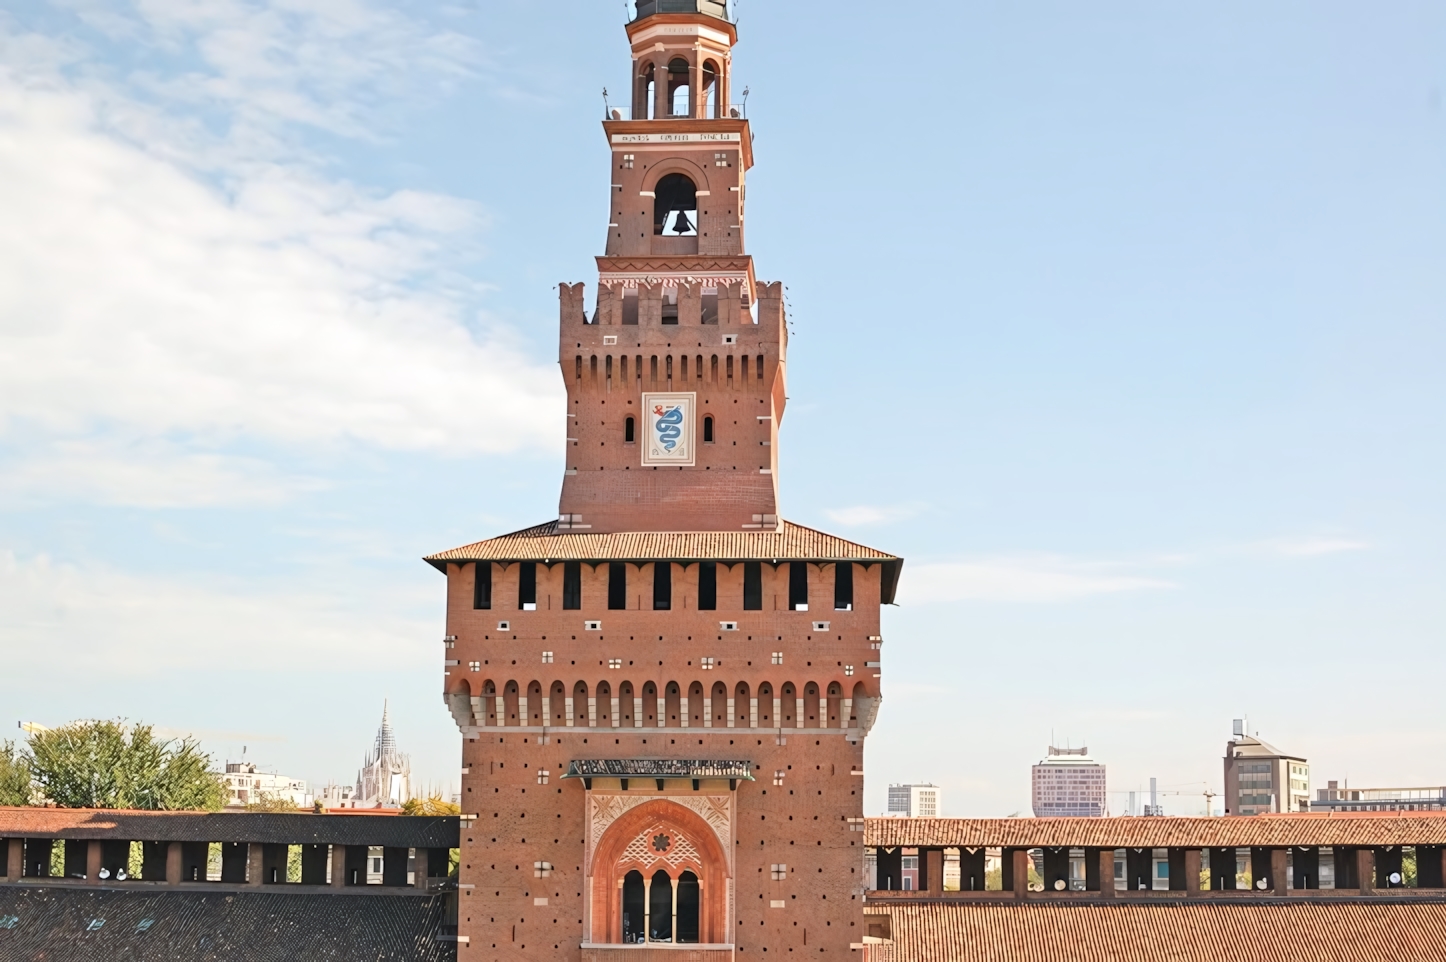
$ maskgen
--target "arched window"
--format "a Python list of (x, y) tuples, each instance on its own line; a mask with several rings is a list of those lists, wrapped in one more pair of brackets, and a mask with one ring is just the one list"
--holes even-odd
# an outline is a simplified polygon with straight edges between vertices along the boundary
[(717, 119), (721, 114), (719, 109), (721, 105), (721, 89), (718, 84), (718, 73), (717, 66), (714, 61), (708, 60), (703, 63), (702, 80), (702, 94), (701, 101), (704, 106), (704, 116), (710, 119)]
[(669, 116), (686, 117), (691, 116), (690, 89), (690, 66), (687, 61), (681, 58), (675, 58), (668, 64), (668, 96)]
[(653, 942), (673, 942), (673, 890), (672, 881), (666, 871), (657, 870), (651, 879), (649, 905), (650, 914), (649, 937)]
[(660, 179), (654, 189), (654, 233), (660, 236), (697, 236), (697, 206), (696, 187), (693, 181), (685, 175), (673, 172)]
[(677, 943), (699, 943), (699, 925), (700, 903), (699, 880), (692, 871), (684, 871), (678, 880), (676, 901), (677, 923)]
[(630, 416), (625, 419), (625, 443), (635, 443), (635, 421), (634, 417)]
[(703, 439), (704, 443), (714, 443), (714, 420), (712, 416), (708, 416), (704, 418), (703, 429)]
[(623, 886), (622, 913), (622, 941), (629, 944), (643, 942), (643, 928), (645, 912), (645, 889), (643, 875), (634, 869), (625, 876)]

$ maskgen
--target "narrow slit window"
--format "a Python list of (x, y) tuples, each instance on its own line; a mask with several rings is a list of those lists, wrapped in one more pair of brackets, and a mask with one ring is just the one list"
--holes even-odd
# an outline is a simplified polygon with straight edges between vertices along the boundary
[(625, 443), (635, 443), (635, 418), (629, 415), (625, 420), (624, 430), (625, 436)]
[(752, 561), (744, 563), (744, 591), (743, 606), (745, 610), (762, 610), (761, 562)]
[(696, 355), (695, 374), (695, 379), (701, 382), (704, 376), (704, 359), (702, 355)]
[(712, 561), (700, 562), (698, 578), (698, 610), (717, 610), (717, 563)]
[(609, 564), (608, 604), (609, 610), (625, 610), (627, 606), (627, 565), (623, 562), (614, 562)]
[(653, 586), (653, 610), (670, 610), (672, 594), (672, 564), (668, 562), (655, 562), (653, 566), (654, 581)]
[(749, 356), (744, 354), (741, 358), (741, 378), (745, 381), (749, 379)]
[(475, 570), (474, 591), (474, 610), (486, 610), (492, 608), (492, 562), (479, 562), (474, 565)]
[(714, 420), (712, 416), (708, 416), (704, 418), (703, 429), (703, 439), (704, 443), (713, 443), (715, 439), (714, 436)]
[(734, 355), (727, 355), (726, 368), (727, 379), (731, 382), (734, 378)]
[(836, 610), (851, 610), (853, 603), (853, 582), (854, 566), (852, 562), (840, 562), (835, 567), (835, 593), (834, 606)]
[(536, 587), (536, 562), (522, 562), (519, 566), (519, 609), (524, 610), (535, 610), (537, 594)]
[(581, 610), (581, 563), (576, 561), (564, 562), (563, 609), (568, 610)]
[(704, 288), (701, 297), (701, 323), (705, 325), (717, 325), (719, 320), (719, 300), (716, 286), (715, 288)]
[(763, 379), (764, 359), (764, 355), (758, 355), (756, 359), (756, 373), (755, 377), (758, 381)]

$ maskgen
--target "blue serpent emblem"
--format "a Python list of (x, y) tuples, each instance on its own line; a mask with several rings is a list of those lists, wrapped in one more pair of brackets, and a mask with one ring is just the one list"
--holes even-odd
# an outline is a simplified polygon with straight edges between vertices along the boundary
[(654, 407), (654, 413), (657, 417), (655, 428), (662, 446), (670, 453), (677, 445), (678, 440), (682, 434), (681, 426), (683, 419), (683, 411), (681, 405), (665, 410), (660, 404)]

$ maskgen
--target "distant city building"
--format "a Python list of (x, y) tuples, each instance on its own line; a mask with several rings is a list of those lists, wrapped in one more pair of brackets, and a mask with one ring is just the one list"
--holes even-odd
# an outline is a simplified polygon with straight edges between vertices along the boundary
[(888, 791), (888, 806), (887, 811), (889, 815), (909, 817), (940, 817), (942, 809), (940, 789), (935, 784), (890, 784)]
[(315, 800), (321, 803), (326, 809), (353, 807), (356, 789), (354, 785), (338, 785), (334, 783), (330, 783), (315, 794)]
[(287, 777), (273, 772), (259, 771), (256, 763), (244, 762), (227, 762), (222, 776), (227, 788), (226, 808), (244, 808), (248, 805), (271, 799), (285, 799), (295, 804), (298, 809), (310, 807), (313, 803), (306, 781)]
[(1032, 766), (1032, 789), (1033, 809), (1035, 817), (1104, 817), (1107, 813), (1107, 790), (1106, 767), (1089, 756), (1087, 747), (1075, 749), (1049, 746), (1047, 758)]
[(359, 774), (352, 804), (346, 807), (399, 807), (411, 798), (409, 756), (397, 751), (396, 742), (389, 720), (388, 708), (384, 701), (384, 712), (372, 751), (368, 753)]
[(1446, 811), (1446, 787), (1392, 788), (1377, 788), (1355, 789), (1347, 787), (1342, 788), (1336, 780), (1330, 780), (1327, 788), (1317, 790), (1316, 799), (1311, 802), (1309, 809), (1313, 812), (1405, 811)]
[(1257, 738), (1245, 735), (1242, 723), (1237, 719), (1236, 733), (1227, 746), (1224, 761), (1225, 815), (1249, 815), (1286, 812), (1305, 812), (1310, 810), (1309, 767), (1307, 759), (1286, 754)]

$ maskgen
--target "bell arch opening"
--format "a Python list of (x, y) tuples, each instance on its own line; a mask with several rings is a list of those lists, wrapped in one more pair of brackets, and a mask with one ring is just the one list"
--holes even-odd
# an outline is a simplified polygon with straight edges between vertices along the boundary
[(654, 235), (665, 237), (697, 237), (697, 189), (693, 180), (684, 174), (670, 173), (661, 178), (654, 189)]

